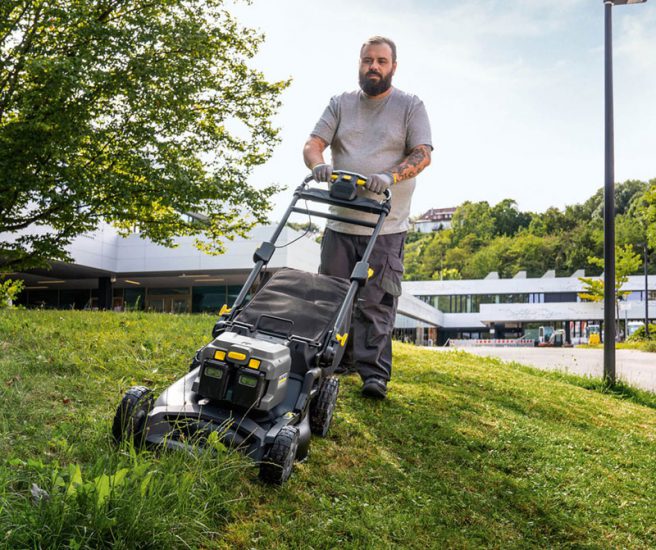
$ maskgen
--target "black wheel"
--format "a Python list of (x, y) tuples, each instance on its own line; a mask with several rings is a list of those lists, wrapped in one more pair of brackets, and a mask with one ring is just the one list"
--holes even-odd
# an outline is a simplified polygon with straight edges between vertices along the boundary
[(321, 437), (326, 437), (331, 424), (336, 403), (339, 391), (339, 378), (332, 376), (326, 378), (322, 383), (319, 392), (313, 400), (310, 409), (310, 425), (312, 433)]
[(112, 434), (116, 443), (119, 443), (124, 440), (132, 440), (136, 447), (140, 447), (143, 443), (144, 430), (146, 418), (153, 405), (153, 397), (152, 392), (149, 388), (142, 386), (134, 386), (129, 389), (123, 397), (117, 409), (114, 419), (112, 429)]
[(299, 438), (299, 433), (297, 428), (293, 426), (285, 426), (280, 431), (276, 437), (269, 452), (260, 466), (260, 479), (267, 483), (281, 485), (290, 477), (297, 451)]

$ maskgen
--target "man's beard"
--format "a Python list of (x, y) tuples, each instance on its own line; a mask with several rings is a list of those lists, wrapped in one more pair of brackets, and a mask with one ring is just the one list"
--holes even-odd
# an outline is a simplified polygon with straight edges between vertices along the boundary
[[(382, 77), (380, 73), (359, 73), (359, 84), (363, 92), (369, 96), (377, 96), (387, 91), (391, 86), (392, 82), (393, 72), (391, 71), (386, 77)], [(366, 77), (369, 74), (376, 74), (380, 77), (378, 81), (373, 81)]]

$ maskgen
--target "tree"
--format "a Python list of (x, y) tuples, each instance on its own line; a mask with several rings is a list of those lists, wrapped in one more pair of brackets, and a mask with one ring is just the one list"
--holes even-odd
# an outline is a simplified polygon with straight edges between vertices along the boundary
[(467, 257), (464, 265), (462, 269), (462, 273), (465, 278), (483, 278), (491, 272), (496, 271), (502, 276), (509, 274), (504, 273), (508, 251), (511, 245), (512, 239), (508, 237), (502, 236), (494, 239), (486, 245)]
[(265, 221), (273, 186), (257, 191), (246, 183), (252, 168), (269, 158), (278, 136), (270, 121), (280, 105), (279, 96), (289, 82), (267, 82), (261, 73), (247, 66), (264, 37), (238, 24), (219, 0), (99, 0), (94, 2), (34, 0), (4, 0), (0, 5), (0, 235), (0, 254), (5, 272), (43, 264), (48, 259), (68, 260), (65, 248), (73, 238), (108, 221), (125, 234), (134, 230), (157, 243), (172, 246), (174, 236), (197, 236), (197, 246), (214, 253), (223, 251), (222, 239), (244, 234), (256, 223)]
[(532, 218), (531, 214), (519, 211), (516, 201), (509, 199), (504, 199), (494, 206), (491, 210), (492, 215), (494, 219), (495, 233), (497, 235), (513, 236), (522, 228), (528, 227)]
[[(628, 296), (631, 292), (622, 290), (623, 285), (628, 281), (628, 276), (638, 271), (642, 262), (640, 255), (636, 253), (631, 245), (624, 246), (616, 246), (615, 287), (615, 299), (616, 317), (619, 317), (619, 302)], [(600, 302), (604, 300), (605, 290), (604, 280), (585, 277), (578, 278), (584, 285), (584, 290), (578, 294), (581, 299), (587, 301)], [(604, 267), (604, 259), (597, 257), (588, 258), (589, 262), (603, 269)]]
[(459, 246), (463, 246), (463, 242), (468, 236), (473, 246), (472, 251), (487, 243), (494, 237), (495, 229), (495, 222), (488, 201), (474, 202), (466, 201), (456, 209), (451, 221), (451, 225), (453, 233), (453, 244)]
[(656, 249), (656, 178), (649, 181), (649, 187), (643, 196), (640, 215), (646, 229), (646, 236), (648, 244), (651, 249)]
[(542, 276), (548, 269), (554, 269), (557, 265), (557, 254), (560, 247), (561, 241), (557, 235), (549, 235), (542, 237), (538, 237), (526, 231), (522, 231), (512, 239), (512, 243), (508, 252), (508, 263), (512, 273), (509, 276), (513, 275), (522, 270), (526, 271), (529, 277), (537, 277)]

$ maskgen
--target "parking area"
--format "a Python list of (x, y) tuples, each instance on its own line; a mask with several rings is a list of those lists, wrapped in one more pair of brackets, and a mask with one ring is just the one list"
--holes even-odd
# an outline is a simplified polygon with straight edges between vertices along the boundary
[[(528, 348), (492, 347), (467, 347), (462, 350), (476, 355), (499, 358), (504, 361), (515, 362), (545, 370), (557, 370), (579, 375), (603, 376), (603, 349), (557, 348)], [(616, 377), (636, 387), (656, 392), (656, 354), (633, 350), (616, 350)], [(429, 349), (444, 351), (450, 351), (458, 348), (446, 347)]]

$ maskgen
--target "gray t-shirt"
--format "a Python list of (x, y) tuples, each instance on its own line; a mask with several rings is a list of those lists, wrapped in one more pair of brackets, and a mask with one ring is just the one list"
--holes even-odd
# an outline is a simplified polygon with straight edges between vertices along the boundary
[[(389, 95), (381, 99), (370, 98), (360, 90), (346, 93), (333, 97), (311, 134), (321, 138), (330, 145), (333, 165), (336, 170), (346, 170), (368, 176), (386, 171), (401, 162), (415, 146), (423, 145), (432, 146), (430, 126), (424, 103), (417, 97), (394, 88)], [(381, 233), (386, 234), (399, 233), (407, 230), (412, 195), (415, 187), (415, 178), (392, 185), (392, 207)], [(327, 226), (336, 231), (349, 234), (368, 235), (372, 232), (370, 228), (329, 220)], [(332, 212), (339, 215), (376, 222), (377, 216), (339, 207), (331, 207)], [(360, 188), (360, 195), (380, 200), (380, 196)]]

